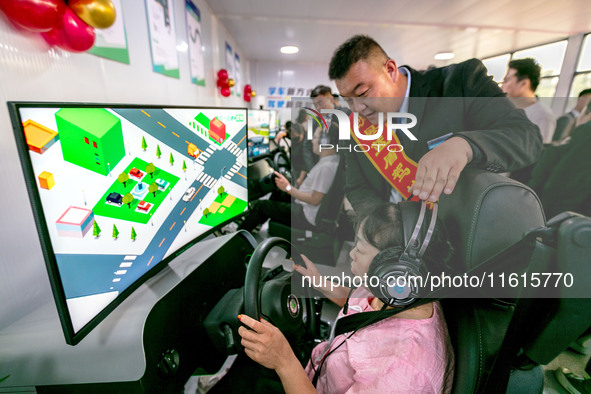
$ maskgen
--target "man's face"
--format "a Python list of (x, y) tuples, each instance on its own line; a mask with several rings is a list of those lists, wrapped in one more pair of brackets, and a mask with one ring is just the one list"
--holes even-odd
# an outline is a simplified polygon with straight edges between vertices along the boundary
[(505, 76), (501, 85), (501, 89), (507, 94), (507, 97), (524, 97), (524, 92), (526, 85), (526, 79), (519, 81), (516, 75), (516, 69), (509, 68)]
[(377, 59), (361, 60), (353, 64), (344, 77), (336, 81), (337, 88), (353, 112), (358, 112), (372, 123), (377, 125), (379, 113), (397, 112), (400, 108), (404, 99), (406, 84), (402, 84), (402, 79), (394, 61), (390, 58), (384, 63)]
[(591, 94), (585, 94), (587, 95), (583, 95), (578, 98), (577, 104), (575, 108), (580, 112), (582, 113), (585, 108), (589, 103), (591, 100)]
[(317, 95), (319, 96), (313, 98), (312, 101), (316, 109), (319, 111), (323, 109), (333, 109), (335, 108), (335, 104), (334, 97), (330, 94), (329, 93), (322, 95)]

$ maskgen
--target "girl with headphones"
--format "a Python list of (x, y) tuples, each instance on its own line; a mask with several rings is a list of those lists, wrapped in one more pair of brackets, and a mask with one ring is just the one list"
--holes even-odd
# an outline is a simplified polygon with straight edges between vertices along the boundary
[[(355, 248), (351, 251), (351, 270), (354, 275), (367, 277), (367, 286), (352, 290), (343, 288), (319, 288), (327, 297), (344, 307), (337, 318), (362, 312), (380, 311), (384, 313), (405, 307), (400, 313), (375, 318), (375, 314), (354, 329), (336, 336), (316, 346), (305, 370), (300, 364), (282, 333), (266, 320), (257, 321), (245, 315), (239, 316), (241, 322), (253, 330), (241, 327), (239, 331), (247, 355), (255, 361), (276, 371), (286, 393), (351, 393), (355, 392), (374, 393), (410, 392), (435, 393), (450, 392), (453, 380), (453, 354), (445, 321), (439, 303), (419, 298), (424, 292), (412, 286), (402, 286), (394, 279), (401, 276), (435, 274), (443, 270), (453, 251), (444, 229), (436, 219), (436, 203), (432, 215), (425, 208), (425, 203), (405, 202), (399, 204), (388, 203), (376, 206), (363, 216), (357, 228)], [(313, 263), (306, 259), (307, 268), (296, 265), (295, 270), (303, 275), (315, 277), (321, 275)]]

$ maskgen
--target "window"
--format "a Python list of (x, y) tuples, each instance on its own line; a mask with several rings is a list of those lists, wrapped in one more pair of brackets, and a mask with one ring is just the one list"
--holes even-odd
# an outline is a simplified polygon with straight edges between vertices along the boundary
[(500, 84), (502, 82), (507, 69), (507, 65), (509, 61), (511, 54), (504, 54), (486, 59), (482, 59), (484, 64), (488, 70), (488, 74), (492, 76), (494, 81)]
[(96, 148), (97, 148), (97, 144), (94, 140), (93, 142), (93, 147)]
[(89, 144), (89, 139), (86, 137), (84, 137), (84, 140), (86, 144)]
[(587, 34), (587, 35), (583, 42), (577, 68), (577, 72), (587, 71), (591, 71), (591, 34)]
[(557, 76), (560, 74), (567, 45), (567, 40), (557, 42), (519, 51), (514, 53), (512, 59), (518, 59), (530, 57), (538, 61), (542, 68), (542, 77)]
[(569, 97), (576, 98), (582, 90), (591, 88), (591, 34), (588, 34), (583, 41), (578, 63), (571, 87)]
[(540, 97), (553, 97), (555, 92), (562, 66), (566, 50), (567, 44), (567, 40), (564, 40), (553, 43), (539, 46), (519, 51), (513, 53), (512, 59), (533, 58), (541, 65), (541, 81), (535, 93)]

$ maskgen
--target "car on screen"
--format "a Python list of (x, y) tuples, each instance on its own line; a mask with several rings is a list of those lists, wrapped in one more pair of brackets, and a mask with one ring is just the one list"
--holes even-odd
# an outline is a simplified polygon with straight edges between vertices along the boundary
[(193, 187), (189, 187), (185, 192), (182, 198), (183, 201), (188, 202), (192, 198), (196, 191), (197, 190)]

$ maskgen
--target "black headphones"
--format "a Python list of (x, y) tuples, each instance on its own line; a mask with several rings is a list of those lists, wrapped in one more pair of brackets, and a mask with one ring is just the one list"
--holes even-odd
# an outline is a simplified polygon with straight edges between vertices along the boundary
[(434, 202), (428, 227), (422, 224), (427, 221), (426, 201), (422, 201), (414, 230), (412, 225), (419, 209), (419, 204), (411, 201), (398, 203), (402, 218), (403, 232), (405, 243), (405, 249), (401, 246), (390, 247), (381, 251), (372, 259), (367, 274), (367, 283), (370, 291), (387, 305), (399, 307), (413, 303), (420, 295), (420, 277), (426, 280), (427, 268), (423, 262), (422, 258), (432, 237), (437, 217), (438, 204)]

